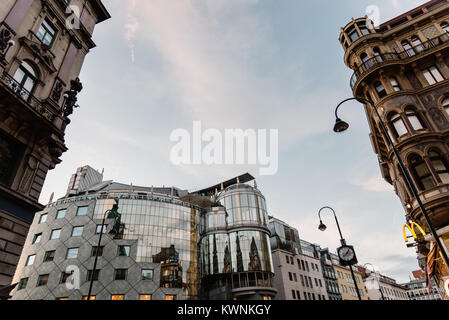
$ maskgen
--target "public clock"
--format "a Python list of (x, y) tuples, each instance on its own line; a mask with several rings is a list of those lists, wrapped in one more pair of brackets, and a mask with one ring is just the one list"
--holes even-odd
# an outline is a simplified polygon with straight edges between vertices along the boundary
[(350, 266), (355, 264), (358, 262), (356, 256), (355, 252), (354, 247), (350, 246), (343, 246), (338, 249), (338, 254), (340, 261), (340, 263), (344, 266)]

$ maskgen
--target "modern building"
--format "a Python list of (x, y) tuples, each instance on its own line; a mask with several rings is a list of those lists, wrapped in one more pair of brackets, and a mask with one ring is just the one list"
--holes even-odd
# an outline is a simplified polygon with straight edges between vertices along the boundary
[(368, 299), (371, 300), (409, 300), (407, 293), (407, 287), (402, 285), (398, 284), (396, 280), (390, 277), (388, 277), (377, 272), (372, 272), (372, 271), (358, 265), (358, 272), (362, 275), (365, 287), (367, 289)]
[(438, 289), (435, 279), (431, 279), (429, 284), (424, 273), (421, 269), (413, 272), (413, 279), (406, 283), (401, 285), (407, 288), (407, 293), (409, 300), (441, 300), (441, 296)]
[[(339, 39), (345, 52), (344, 59), (346, 65), (354, 71), (350, 84), (354, 97), (372, 100), (382, 119), (412, 178), (414, 184), (436, 230), (447, 251), (449, 243), (449, 73), (449, 3), (445, 0), (432, 0), (375, 28), (372, 22), (366, 17), (351, 20), (341, 31)], [(398, 161), (381, 128), (378, 117), (370, 105), (366, 104), (365, 109), (371, 131), (370, 137), (374, 151), (378, 156), (381, 172), (387, 182), (393, 185), (406, 213), (406, 221), (418, 223), (428, 234), (430, 231), (417, 202), (400, 170)], [(419, 262), (422, 269), (426, 269), (426, 258), (431, 252), (433, 240), (429, 234), (424, 238), (417, 233), (417, 250)], [(433, 269), (440, 288), (449, 275), (449, 269), (444, 264)], [(438, 259), (437, 264), (443, 264), (442, 260)]]
[(284, 222), (270, 216), (269, 225), (271, 232), (271, 245), (275, 277), (273, 278), (274, 286), (277, 290), (276, 300), (328, 300), (328, 298), (318, 253), (313, 245), (299, 239), (299, 234), (297, 230)]
[[(103, 175), (89, 167), (83, 167), (71, 178), (66, 197), (50, 204), (37, 213), (30, 228), (14, 279), (18, 286), (13, 292), (13, 300), (64, 299), (75, 300), (87, 298), (91, 279), (93, 279), (92, 297), (99, 300), (221, 299), (271, 299), (277, 294), (272, 285), (273, 271), (269, 238), (268, 216), (264, 197), (258, 189), (247, 184), (255, 178), (247, 174), (192, 194), (174, 187), (140, 187), (103, 180)], [(109, 212), (118, 201), (118, 210)], [(94, 268), (95, 258), (98, 254), (98, 266)], [(106, 220), (103, 228), (103, 216)]]
[[(337, 275), (337, 279), (340, 290), (342, 296), (342, 300), (359, 300), (356, 287), (349, 267), (341, 266), (339, 260), (337, 256), (332, 254), (333, 259), (334, 263), (334, 268)], [(362, 300), (368, 300), (368, 296), (366, 288), (361, 274), (355, 266), (352, 266), (358, 289)]]
[[(70, 122), (68, 118), (76, 105), (76, 95), (83, 88), (78, 78), (85, 57), (96, 44), (91, 40), (94, 29), (97, 24), (111, 17), (100, 0), (85, 1), (77, 0), (68, 1), (50, 0), (45, 1), (23, 0), (2, 0), (0, 4), (0, 288), (10, 284), (30, 225), (34, 218), (35, 212), (42, 210), (43, 206), (38, 201), (47, 173), (61, 162), (61, 155), (68, 150), (64, 141), (64, 132)], [(80, 16), (76, 16), (75, 11), (79, 12)], [(72, 9), (67, 9), (69, 3)]]

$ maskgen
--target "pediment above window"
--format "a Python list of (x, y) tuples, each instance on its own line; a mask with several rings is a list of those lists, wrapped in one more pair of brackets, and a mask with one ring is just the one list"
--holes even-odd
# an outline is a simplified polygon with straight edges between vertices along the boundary
[(34, 57), (38, 58), (44, 67), (48, 70), (49, 74), (54, 74), (57, 70), (54, 65), (53, 61), (55, 57), (53, 53), (52, 53), (47, 45), (45, 45), (38, 41), (34, 41), (29, 39), (25, 37), (19, 38), (19, 40), (23, 47), (31, 51)]

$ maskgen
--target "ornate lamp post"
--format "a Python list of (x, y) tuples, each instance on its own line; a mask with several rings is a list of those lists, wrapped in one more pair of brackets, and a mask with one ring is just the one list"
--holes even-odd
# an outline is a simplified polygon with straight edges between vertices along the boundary
[(448, 256), (443, 246), (437, 233), (432, 224), (429, 216), (422, 202), (417, 190), (405, 165), (399, 153), (394, 144), (392, 139), (380, 114), (374, 103), (370, 100), (362, 98), (349, 98), (341, 102), (336, 108), (335, 113), (336, 119), (336, 123), (334, 127), (334, 131), (338, 133), (346, 131), (349, 127), (349, 124), (340, 119), (338, 115), (338, 110), (341, 105), (347, 102), (352, 100), (356, 100), (362, 103), (367, 104), (373, 108), (379, 120), (382, 130), (398, 161), (400, 169), (413, 196), (416, 199), (429, 228), (444, 259), (446, 266), (449, 266), (449, 261)]
[(354, 272), (352, 266), (357, 263), (357, 261), (353, 247), (347, 245), (345, 240), (342, 234), (340, 226), (335, 212), (333, 208), (329, 207), (324, 207), (319, 210), (318, 214), (320, 221), (319, 230), (324, 232), (328, 228), (323, 222), (321, 218), (321, 212), (326, 209), (328, 209), (332, 211), (334, 215), (337, 226), (340, 236), (340, 240), (342, 247), (338, 249), (338, 253), (340, 261), (343, 266), (349, 266), (349, 267), (359, 300), (362, 300), (361, 295), (359, 290)]

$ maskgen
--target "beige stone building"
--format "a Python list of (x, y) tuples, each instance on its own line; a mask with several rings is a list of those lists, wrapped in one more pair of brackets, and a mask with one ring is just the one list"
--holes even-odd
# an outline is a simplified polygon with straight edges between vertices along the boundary
[[(347, 66), (355, 71), (350, 82), (354, 97), (367, 99), (373, 101), (388, 129), (390, 135), (401, 156), (432, 222), (447, 250), (449, 243), (449, 60), (449, 2), (445, 0), (432, 0), (377, 27), (366, 17), (352, 20), (341, 30), (340, 41), (345, 52), (344, 59)], [(366, 103), (365, 109), (371, 131), (370, 137), (373, 148), (379, 159), (380, 169), (385, 180), (393, 185), (406, 213), (406, 222), (415, 222), (424, 228), (426, 233), (430, 231), (416, 200), (399, 169), (399, 163), (392, 150), (372, 107)], [(435, 242), (429, 235), (422, 237), (416, 227), (416, 245), (420, 266), (425, 269), (427, 257), (431, 264), (436, 260), (436, 264), (433, 269), (440, 286), (449, 275), (447, 266), (430, 252)]]
[[(334, 268), (337, 275), (338, 283), (342, 296), (342, 300), (359, 300), (349, 267), (344, 267), (338, 264), (335, 264)], [(362, 300), (368, 300), (367, 291), (364, 284), (362, 276), (354, 267), (353, 269), (357, 284)]]
[(61, 156), (67, 149), (64, 139), (64, 132), (70, 122), (69, 117), (76, 105), (76, 94), (83, 89), (78, 77), (85, 57), (95, 46), (92, 37), (95, 25), (111, 17), (100, 0), (1, 0), (0, 5), (0, 287), (8, 285), (16, 267), (29, 226), (34, 217), (34, 213), (44, 208), (38, 201), (48, 171), (61, 162)]

